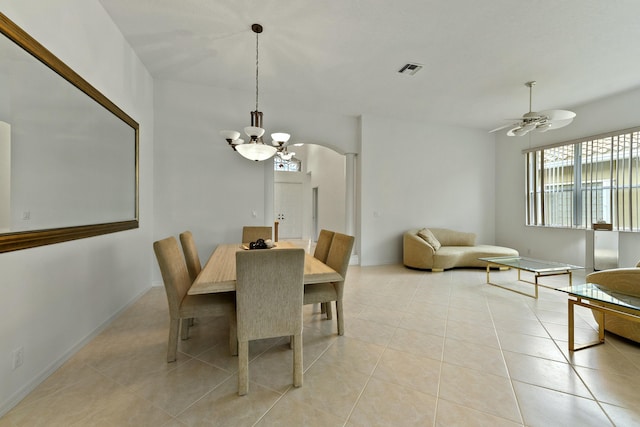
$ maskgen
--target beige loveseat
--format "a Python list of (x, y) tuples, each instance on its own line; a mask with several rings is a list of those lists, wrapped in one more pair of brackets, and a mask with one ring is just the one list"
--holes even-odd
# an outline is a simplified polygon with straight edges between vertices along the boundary
[[(586, 282), (601, 285), (613, 291), (619, 292), (623, 294), (640, 297), (640, 261), (635, 268), (618, 268), (594, 272), (586, 276)], [(635, 322), (617, 316), (609, 315), (605, 317), (604, 329), (637, 342), (640, 342), (640, 323)], [(616, 306), (611, 308), (621, 311), (637, 314), (637, 311)], [(595, 319), (600, 323), (601, 319), (593, 313)], [(593, 302), (593, 304), (607, 306), (607, 304)]]
[(481, 257), (519, 256), (518, 251), (510, 248), (488, 245), (475, 245), (476, 234), (470, 233), (438, 228), (411, 229), (403, 234), (403, 262), (405, 266), (418, 269), (429, 269), (434, 272), (441, 272), (446, 269), (457, 267), (486, 267), (486, 263), (477, 259)]

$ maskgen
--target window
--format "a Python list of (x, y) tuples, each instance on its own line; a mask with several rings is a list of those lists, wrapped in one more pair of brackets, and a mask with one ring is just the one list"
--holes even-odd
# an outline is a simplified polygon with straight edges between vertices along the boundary
[(301, 161), (295, 158), (288, 160), (283, 159), (279, 156), (277, 154), (274, 158), (274, 171), (297, 172), (301, 172)]
[(526, 225), (577, 228), (591, 228), (592, 223), (603, 222), (612, 224), (614, 229), (622, 231), (640, 231), (640, 127), (629, 130), (621, 131), (554, 146), (533, 149), (525, 152), (526, 188)]

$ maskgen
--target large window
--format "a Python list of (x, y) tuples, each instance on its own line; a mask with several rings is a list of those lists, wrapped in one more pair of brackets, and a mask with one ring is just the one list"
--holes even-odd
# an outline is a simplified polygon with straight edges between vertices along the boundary
[(602, 222), (612, 224), (614, 229), (624, 231), (640, 231), (640, 128), (632, 129), (584, 139), (550, 147), (545, 147), (528, 150), (525, 154), (526, 168), (526, 225), (575, 228), (591, 228), (592, 224)]

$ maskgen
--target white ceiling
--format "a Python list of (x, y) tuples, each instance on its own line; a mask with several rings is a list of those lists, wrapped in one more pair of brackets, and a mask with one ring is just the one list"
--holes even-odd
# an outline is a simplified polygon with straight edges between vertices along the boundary
[[(261, 23), (265, 30), (260, 36), (260, 108), (267, 112), (269, 102), (284, 102), (296, 109), (332, 112), (350, 115), (368, 114), (455, 124), (487, 130), (509, 123), (504, 119), (518, 117), (528, 111), (529, 96), (525, 81), (537, 80), (533, 95), (533, 110), (566, 109), (619, 92), (640, 86), (640, 0), (631, 0), (283, 0), (99, 0), (154, 77), (247, 91), (247, 112), (255, 107), (255, 35), (250, 28), (252, 23)], [(397, 72), (407, 61), (425, 65), (415, 76), (402, 75)]]

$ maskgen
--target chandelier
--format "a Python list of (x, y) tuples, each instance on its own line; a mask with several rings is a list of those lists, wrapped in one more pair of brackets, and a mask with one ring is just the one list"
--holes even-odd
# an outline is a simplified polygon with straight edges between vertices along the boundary
[(225, 139), (232, 148), (245, 158), (256, 161), (263, 161), (272, 157), (276, 152), (286, 154), (286, 149), (285, 144), (289, 141), (290, 135), (286, 133), (276, 133), (270, 134), (273, 140), (271, 146), (264, 143), (262, 137), (265, 132), (262, 123), (263, 113), (258, 110), (259, 87), (259, 46), (258, 41), (259, 35), (263, 30), (262, 24), (254, 24), (250, 27), (256, 35), (256, 106), (255, 111), (250, 111), (251, 125), (244, 128), (245, 134), (250, 138), (246, 144), (243, 139), (240, 139), (240, 132), (229, 130), (224, 130), (220, 132), (221, 136)]

